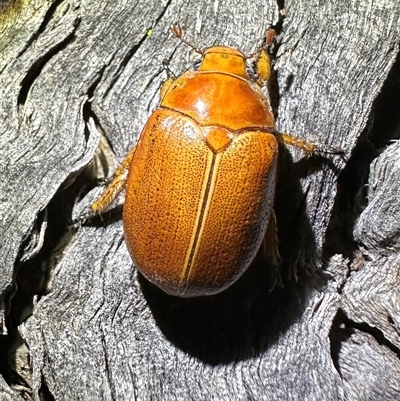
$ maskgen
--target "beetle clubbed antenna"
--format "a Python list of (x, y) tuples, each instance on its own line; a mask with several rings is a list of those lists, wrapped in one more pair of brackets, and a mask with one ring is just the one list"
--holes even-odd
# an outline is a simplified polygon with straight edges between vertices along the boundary
[(189, 42), (185, 39), (183, 38), (183, 34), (182, 29), (179, 24), (175, 24), (170, 27), (170, 30), (174, 36), (178, 38), (181, 41), (188, 46), (193, 50), (198, 53), (202, 55), (204, 54), (204, 51), (196, 47)]

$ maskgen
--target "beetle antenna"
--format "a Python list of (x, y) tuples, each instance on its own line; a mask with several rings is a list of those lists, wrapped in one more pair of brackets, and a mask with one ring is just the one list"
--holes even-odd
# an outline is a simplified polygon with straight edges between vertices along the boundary
[(275, 28), (272, 27), (268, 28), (265, 39), (264, 47), (267, 49), (272, 45), (275, 39), (276, 35), (276, 33)]
[(199, 49), (183, 38), (183, 34), (182, 29), (179, 24), (175, 24), (170, 27), (170, 30), (174, 36), (191, 48), (193, 50), (198, 53), (202, 55), (204, 54), (204, 51), (200, 49)]

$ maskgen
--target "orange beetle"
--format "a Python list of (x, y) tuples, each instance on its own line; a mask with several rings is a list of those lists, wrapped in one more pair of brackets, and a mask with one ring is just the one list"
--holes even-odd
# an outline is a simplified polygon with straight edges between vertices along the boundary
[(99, 199), (92, 204), (92, 210), (97, 212), (105, 209), (126, 186), (123, 222), (126, 242), (130, 253), (140, 272), (149, 280), (169, 294), (184, 297), (211, 295), (224, 290), (236, 281), (249, 266), (261, 246), (270, 221), (270, 241), (274, 240), (274, 226), (273, 207), (278, 149), (277, 140), (292, 144), (306, 150), (312, 150), (312, 146), (285, 134), (278, 134), (274, 128), (274, 118), (268, 101), (261, 90), (262, 81), (269, 77), (269, 60), (264, 49), (257, 52), (260, 70), (258, 79), (249, 76), (246, 66), (246, 56), (238, 50), (227, 46), (213, 46), (201, 52), (184, 40), (179, 25), (170, 29), (179, 38), (204, 57), (198, 70), (186, 72), (177, 79), (168, 79), (161, 89), (161, 105), (152, 114), (144, 127), (136, 147), (130, 152), (116, 172), (114, 179)]

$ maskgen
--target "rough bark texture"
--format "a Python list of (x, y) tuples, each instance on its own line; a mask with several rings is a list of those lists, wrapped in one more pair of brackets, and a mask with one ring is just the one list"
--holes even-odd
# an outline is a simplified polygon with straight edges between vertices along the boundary
[[(13, 400), (353, 400), (400, 400), (400, 170), (400, 60), (396, 61), (400, 38), (400, 2), (387, 0), (317, 1), (275, 3), (271, 1), (233, 2), (180, 1), (125, 2), (19, 0), (0, 2), (0, 199), (2, 335), (0, 339), (0, 400)], [(123, 239), (120, 205), (82, 227), (71, 227), (71, 220), (84, 213), (101, 189), (94, 181), (109, 176), (138, 138), (142, 126), (157, 104), (160, 85), (167, 76), (161, 62), (167, 58), (173, 71), (181, 74), (196, 57), (168, 33), (169, 24), (180, 21), (189, 40), (202, 47), (218, 43), (238, 47), (248, 54), (255, 50), (270, 23), (278, 26), (275, 71), (270, 87), (271, 99), (277, 118), (277, 128), (303, 139), (345, 149), (348, 158), (305, 156), (299, 151), (281, 148), (276, 202), (283, 286), (269, 291), (271, 281), (269, 264), (260, 258), (233, 287), (215, 297), (184, 300), (168, 296), (144, 280), (133, 265)], [(278, 6), (285, 7), (287, 17), (281, 20)]]

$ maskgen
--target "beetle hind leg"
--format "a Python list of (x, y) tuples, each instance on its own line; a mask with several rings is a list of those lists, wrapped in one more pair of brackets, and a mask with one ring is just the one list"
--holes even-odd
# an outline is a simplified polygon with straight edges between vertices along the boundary
[(275, 213), (273, 209), (272, 209), (265, 236), (263, 241), (262, 248), (263, 255), (271, 261), (274, 265), (278, 265), (280, 263), (281, 259), (278, 249), (278, 240), (276, 218)]
[(113, 177), (101, 195), (92, 203), (90, 207), (93, 212), (98, 213), (102, 212), (108, 208), (125, 187), (127, 181), (129, 168), (136, 149), (136, 145), (128, 154), (123, 160), (120, 165), (116, 170)]
[(272, 266), (272, 270), (270, 278), (270, 288), (271, 292), (276, 285), (282, 287), (282, 283), (279, 269), (279, 265), (281, 261), (281, 259), (278, 248), (278, 240), (276, 218), (274, 210), (272, 209), (265, 236), (264, 237), (261, 249), (261, 252), (264, 258), (270, 261)]

